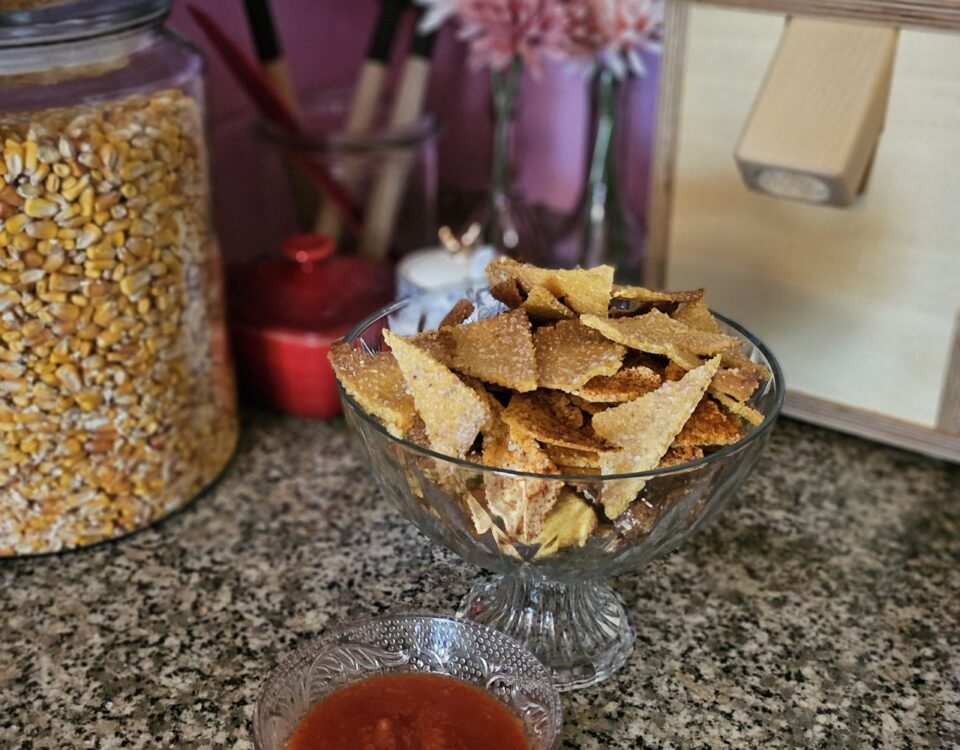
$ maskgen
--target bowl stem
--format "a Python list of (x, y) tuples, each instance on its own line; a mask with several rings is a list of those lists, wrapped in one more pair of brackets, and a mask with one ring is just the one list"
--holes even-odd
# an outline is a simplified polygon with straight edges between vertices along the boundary
[(634, 635), (621, 600), (607, 584), (596, 581), (560, 582), (535, 577), (523, 571), (500, 576), (474, 586), (461, 603), (457, 616), (496, 628), (522, 643), (553, 671), (555, 686), (562, 691), (582, 688), (602, 681), (622, 666), (633, 649)]

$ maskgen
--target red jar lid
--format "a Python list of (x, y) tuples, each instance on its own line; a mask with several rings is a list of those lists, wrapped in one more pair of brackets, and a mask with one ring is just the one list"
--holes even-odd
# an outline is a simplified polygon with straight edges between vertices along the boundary
[(256, 260), (235, 269), (230, 276), (229, 298), (231, 315), (234, 320), (259, 329), (312, 335), (332, 341), (342, 337), (358, 322), (390, 302), (395, 294), (391, 267), (357, 256), (336, 256), (333, 239), (314, 234), (305, 233), (289, 236), (282, 245), (282, 257)]

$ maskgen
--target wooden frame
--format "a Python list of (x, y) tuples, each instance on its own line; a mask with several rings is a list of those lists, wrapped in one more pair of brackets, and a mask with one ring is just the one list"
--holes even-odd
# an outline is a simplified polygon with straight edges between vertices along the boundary
[[(649, 235), (644, 280), (650, 286), (662, 286), (668, 281), (667, 272), (672, 238), (671, 229), (678, 186), (678, 153), (683, 104), (683, 84), (689, 44), (687, 29), (691, 8), (703, 5), (786, 14), (811, 14), (927, 29), (960, 31), (960, 2), (947, 0), (668, 0), (665, 23), (667, 31), (663, 49), (651, 196), (649, 210)], [(789, 380), (785, 414), (807, 421), (948, 460), (960, 462), (960, 320), (959, 316), (954, 325), (952, 350), (948, 357), (943, 389), (933, 426), (911, 422), (889, 415), (869, 411), (810, 393), (791, 391)]]

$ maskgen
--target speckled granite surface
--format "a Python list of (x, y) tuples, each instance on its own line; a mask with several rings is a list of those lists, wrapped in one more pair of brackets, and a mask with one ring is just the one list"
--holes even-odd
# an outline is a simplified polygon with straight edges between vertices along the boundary
[[(679, 551), (615, 583), (635, 617), (638, 645), (626, 668), (606, 684), (564, 697), (564, 748), (959, 747), (960, 743), (960, 469), (819, 429), (783, 421), (757, 471), (720, 519)], [(294, 646), (339, 620), (402, 604), (451, 612), (467, 587), (482, 575), (428, 543), (377, 494), (365, 467), (350, 449), (346, 427), (251, 413), (236, 460), (218, 485), (183, 512), (125, 541), (57, 557), (0, 562), (0, 748), (248, 748), (251, 708), (265, 672)]]

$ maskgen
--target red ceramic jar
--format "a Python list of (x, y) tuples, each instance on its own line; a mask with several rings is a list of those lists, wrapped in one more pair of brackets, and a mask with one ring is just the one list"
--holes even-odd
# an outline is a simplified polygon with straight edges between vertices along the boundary
[(335, 380), (327, 355), (331, 345), (340, 339), (358, 322), (390, 302), (394, 295), (392, 268), (357, 256), (336, 256), (332, 239), (312, 234), (298, 234), (287, 238), (282, 247), (283, 257), (257, 260), (234, 269), (229, 278), (230, 327), (241, 388), (246, 395), (286, 412), (308, 417), (323, 419), (335, 416), (342, 411)]

